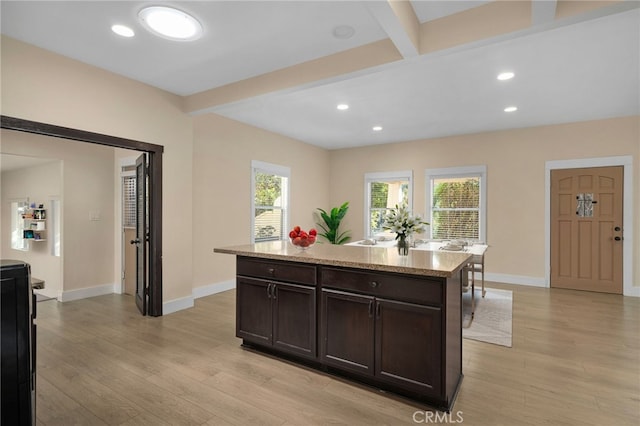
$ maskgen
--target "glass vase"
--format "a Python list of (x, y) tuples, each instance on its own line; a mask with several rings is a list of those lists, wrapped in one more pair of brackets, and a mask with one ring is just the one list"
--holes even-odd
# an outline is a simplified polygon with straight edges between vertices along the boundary
[(410, 243), (408, 239), (406, 237), (402, 238), (403, 237), (399, 238), (398, 237), (397, 244), (398, 254), (401, 256), (408, 256), (409, 252)]

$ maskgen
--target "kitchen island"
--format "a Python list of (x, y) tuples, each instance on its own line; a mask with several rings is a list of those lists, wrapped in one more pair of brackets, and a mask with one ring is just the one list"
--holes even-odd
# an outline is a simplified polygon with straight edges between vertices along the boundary
[(413, 250), (406, 256), (399, 256), (395, 248), (351, 247), (317, 244), (304, 252), (286, 242), (277, 241), (214, 249), (215, 253), (236, 254), (236, 335), (243, 339), (243, 346), (257, 349), (391, 392), (397, 393), (447, 411), (451, 409), (462, 379), (462, 317), (461, 270), (471, 259), (468, 253)]

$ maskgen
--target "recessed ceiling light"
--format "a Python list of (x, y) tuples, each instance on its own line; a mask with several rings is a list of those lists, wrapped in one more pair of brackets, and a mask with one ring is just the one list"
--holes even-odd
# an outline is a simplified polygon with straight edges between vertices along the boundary
[(334, 28), (332, 32), (333, 36), (338, 39), (348, 39), (352, 37), (355, 33), (355, 29), (353, 27), (346, 25), (341, 25), (334, 27)]
[(115, 33), (121, 36), (126, 37), (132, 37), (136, 34), (135, 33), (132, 29), (126, 26), (117, 24), (111, 27), (111, 30)]
[(202, 25), (192, 16), (179, 10), (173, 8), (161, 6), (153, 6), (142, 9), (138, 14), (141, 23), (148, 29), (154, 33), (162, 37), (173, 40), (186, 41), (192, 41), (201, 37), (203, 33)]
[(338, 104), (337, 107), (338, 110), (345, 110), (349, 109), (349, 105), (347, 104)]
[(375, 126), (371, 129), (376, 132), (382, 131), (383, 127), (381, 126)]
[(501, 72), (503, 73), (498, 74), (497, 79), (502, 81), (511, 79), (516, 75), (512, 72)]
[(519, 109), (515, 106), (510, 106), (505, 108), (504, 107), (504, 112), (514, 112), (518, 110)]

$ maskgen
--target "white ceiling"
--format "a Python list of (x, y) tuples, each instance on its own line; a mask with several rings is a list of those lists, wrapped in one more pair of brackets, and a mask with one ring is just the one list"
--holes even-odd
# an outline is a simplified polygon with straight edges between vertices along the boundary
[[(330, 149), (479, 132), (640, 114), (640, 14), (635, 1), (626, 1), (626, 7), (606, 16), (551, 23), (483, 42), (411, 58), (336, 78), (217, 106), (211, 112)], [(185, 96), (390, 37), (370, 11), (369, 1), (228, 1), (168, 2), (196, 16), (205, 26), (205, 37), (193, 43), (174, 42), (152, 36), (136, 22), (136, 12), (149, 2), (127, 1), (38, 2), (34, 1), (1, 1), (1, 33), (179, 95)], [(418, 19), (423, 22), (487, 3), (483, 1), (412, 1)], [(133, 39), (123, 39), (108, 30), (113, 23), (128, 24), (137, 32)], [(356, 29), (355, 37), (344, 41), (334, 38), (331, 32), (336, 25), (350, 25)], [(505, 69), (516, 71), (515, 79), (505, 82), (495, 80), (496, 73)], [(339, 102), (350, 103), (350, 110), (339, 113), (334, 106)], [(509, 115), (501, 110), (514, 103), (520, 109)], [(377, 134), (371, 130), (373, 124), (385, 127)]]

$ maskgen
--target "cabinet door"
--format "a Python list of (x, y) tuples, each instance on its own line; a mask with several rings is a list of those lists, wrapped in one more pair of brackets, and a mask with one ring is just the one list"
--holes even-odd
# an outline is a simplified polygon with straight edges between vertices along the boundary
[(374, 359), (374, 318), (373, 314), (374, 306), (374, 298), (369, 296), (363, 296), (337, 291), (322, 289), (321, 339), (321, 359), (327, 365), (363, 374), (373, 375)]
[(311, 358), (316, 358), (316, 292), (315, 288), (291, 284), (277, 283), (272, 291), (273, 315), (273, 342), (274, 348)]
[(236, 300), (236, 336), (257, 343), (267, 345), (271, 345), (272, 339), (272, 321), (271, 290), (272, 285), (269, 281), (237, 277)]
[(376, 321), (375, 330), (376, 376), (388, 382), (399, 385), (406, 389), (418, 392), (422, 394), (439, 395), (442, 389), (440, 372), (442, 368), (441, 309), (437, 307), (419, 305), (382, 299), (377, 299), (375, 311)]

